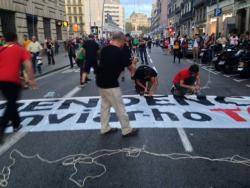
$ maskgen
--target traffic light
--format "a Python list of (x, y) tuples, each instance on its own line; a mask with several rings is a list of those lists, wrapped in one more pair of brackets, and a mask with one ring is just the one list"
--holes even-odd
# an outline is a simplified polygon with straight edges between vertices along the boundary
[(98, 35), (99, 31), (98, 30), (98, 26), (91, 26), (91, 33), (94, 35)]
[(78, 32), (79, 28), (78, 24), (73, 24), (73, 30), (74, 32)]
[(64, 27), (69, 27), (69, 22), (68, 21), (64, 21), (63, 24)]

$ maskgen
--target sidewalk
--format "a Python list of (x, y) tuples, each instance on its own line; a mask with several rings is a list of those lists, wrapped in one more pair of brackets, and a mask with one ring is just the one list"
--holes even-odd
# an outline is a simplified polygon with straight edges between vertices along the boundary
[(58, 54), (54, 56), (55, 60), (55, 65), (48, 65), (48, 61), (46, 53), (43, 57), (42, 74), (38, 74), (37, 72), (36, 77), (39, 77), (50, 73), (64, 68), (70, 66), (70, 65), (69, 61), (68, 56), (64, 51), (60, 50)]

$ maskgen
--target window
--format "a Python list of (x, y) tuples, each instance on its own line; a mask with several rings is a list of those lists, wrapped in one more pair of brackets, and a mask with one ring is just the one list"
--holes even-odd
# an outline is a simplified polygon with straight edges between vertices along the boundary
[(79, 22), (82, 23), (83, 21), (82, 16), (79, 17)]
[(77, 23), (77, 16), (74, 16), (74, 23)]
[(75, 6), (73, 9), (73, 14), (76, 14), (77, 12), (77, 10)]
[(79, 7), (79, 14), (82, 14), (82, 7)]
[(71, 14), (71, 7), (68, 7), (68, 13)]

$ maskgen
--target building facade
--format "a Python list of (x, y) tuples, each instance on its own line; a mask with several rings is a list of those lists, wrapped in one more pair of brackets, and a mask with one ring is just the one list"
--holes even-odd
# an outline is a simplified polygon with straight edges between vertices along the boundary
[(243, 33), (247, 31), (250, 31), (250, 1), (248, 0), (236, 0), (235, 4), (235, 8), (236, 24), (236, 28), (237, 28), (239, 33)]
[[(227, 34), (232, 30), (236, 28), (236, 23), (234, 13), (234, 7), (235, 3), (234, 0), (222, 0), (218, 1), (218, 5), (216, 0), (210, 0), (207, 9), (207, 29), (206, 29), (208, 34), (217, 33), (222, 33)], [(216, 18), (215, 11), (216, 8), (220, 8), (221, 10), (221, 15), (217, 17)]]
[[(81, 35), (85, 33), (86, 32), (85, 25), (85, 4), (85, 0), (65, 0), (65, 4), (66, 18), (69, 23), (69, 27), (68, 29), (69, 35)], [(74, 25), (77, 25), (77, 31), (74, 31)]]
[(129, 19), (129, 21), (132, 25), (133, 31), (140, 31), (144, 28), (150, 28), (150, 22), (146, 14), (140, 13), (134, 13), (136, 12), (132, 13)]
[(194, 27), (195, 33), (197, 33), (201, 34), (206, 32), (207, 16), (207, 8), (208, 4), (207, 0), (195, 0), (193, 1), (194, 13)]
[(86, 33), (89, 34), (91, 33), (91, 27), (93, 26), (97, 26), (99, 30), (98, 31), (99, 34), (101, 34), (101, 30), (103, 26), (103, 14), (104, 0), (85, 0), (85, 25)]
[(10, 31), (14, 31), (18, 34), (19, 42), (21, 42), (24, 34), (27, 34), (30, 38), (34, 35), (38, 37), (39, 40), (43, 42), (47, 37), (51, 37), (52, 39), (56, 39), (60, 41), (66, 40), (67, 36), (67, 31), (66, 27), (63, 27), (63, 22), (66, 21), (65, 10), (65, 4), (64, 0), (51, 1), (47, 0), (31, 0), (27, 1), (21, 0), (2, 0), (0, 3), (0, 35)]
[(125, 12), (123, 6), (121, 5), (119, 0), (106, 0), (104, 4), (104, 16), (103, 16), (105, 20), (104, 21), (106, 20), (108, 15), (112, 17), (112, 19), (122, 30), (123, 32), (125, 29)]
[(181, 2), (181, 14), (180, 19), (179, 21), (181, 26), (180, 27), (180, 33), (183, 35), (191, 36), (193, 35), (194, 27), (194, 21), (193, 16), (194, 18), (193, 0), (186, 0)]

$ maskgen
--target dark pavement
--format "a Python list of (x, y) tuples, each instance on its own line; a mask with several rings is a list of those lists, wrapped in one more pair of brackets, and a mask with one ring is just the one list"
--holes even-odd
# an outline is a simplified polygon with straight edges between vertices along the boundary
[[(5, 146), (9, 144), (9, 149), (0, 156), (0, 170), (13, 164), (9, 171), (5, 168), (4, 175), (0, 173), (0, 188), (1, 180), (5, 179), (8, 183), (7, 187), (18, 188), (50, 187), (55, 188), (84, 187), (123, 188), (166, 188), (246, 188), (250, 187), (250, 132), (249, 128), (234, 129), (229, 126), (223, 125), (227, 128), (213, 129), (202, 128), (203, 122), (199, 129), (187, 128), (183, 129), (177, 128), (141, 128), (138, 136), (131, 138), (122, 138), (120, 132), (111, 135), (101, 136), (98, 130), (81, 130), (63, 131), (27, 132), (22, 139), (13, 141), (13, 146), (7, 142)], [(39, 90), (35, 91), (25, 90), (22, 95), (23, 100), (32, 99), (55, 98), (90, 97), (99, 95), (94, 82), (94, 76), (91, 74), (92, 81), (83, 88), (79, 88), (79, 70), (64, 69), (38, 79)], [(201, 70), (203, 94), (217, 96), (250, 96), (250, 80), (239, 80), (236, 76), (229, 76), (218, 73), (205, 65)], [(156, 94), (165, 95), (170, 94), (173, 76), (183, 68), (191, 65), (191, 60), (182, 60), (181, 64), (172, 64), (172, 57), (167, 55), (159, 48), (153, 48), (150, 56), (152, 60), (151, 66), (155, 67), (159, 74), (159, 87)], [(121, 87), (124, 95), (136, 95), (130, 78), (127, 74), (125, 82), (121, 82)], [(250, 117), (248, 113), (244, 115), (250, 128)], [(186, 143), (191, 144), (192, 150), (188, 152)], [(151, 127), (146, 123), (142, 127)], [(32, 155), (39, 154), (39, 158)], [(21, 152), (19, 154), (15, 149)]]

